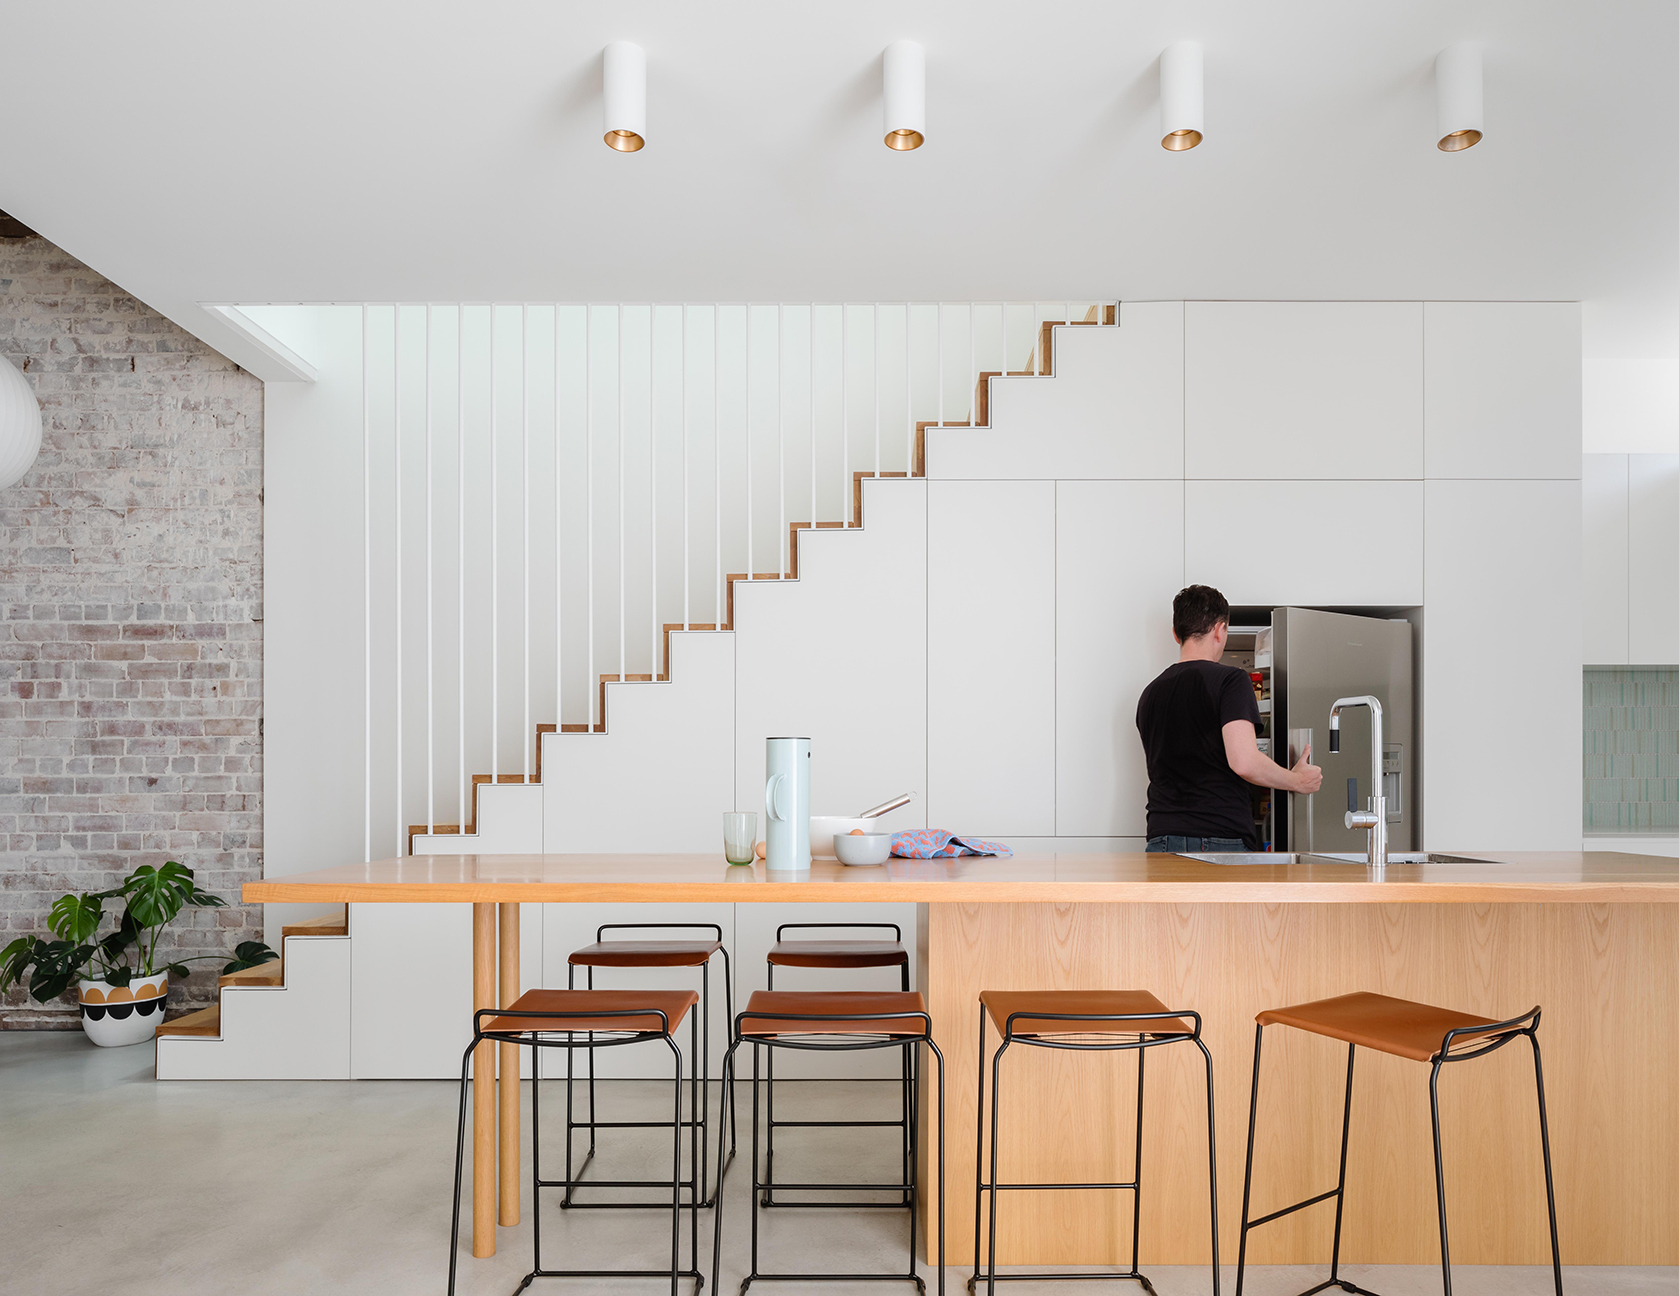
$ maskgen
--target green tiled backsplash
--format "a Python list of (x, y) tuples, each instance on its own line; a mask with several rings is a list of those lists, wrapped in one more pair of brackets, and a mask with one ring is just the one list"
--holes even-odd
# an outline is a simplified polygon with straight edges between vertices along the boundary
[(1679, 669), (1586, 669), (1584, 675), (1584, 828), (1588, 831), (1642, 831), (1679, 828)]

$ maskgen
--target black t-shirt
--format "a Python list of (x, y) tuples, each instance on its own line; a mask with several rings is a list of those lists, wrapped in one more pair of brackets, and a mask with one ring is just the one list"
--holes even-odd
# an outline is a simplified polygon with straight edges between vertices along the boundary
[(1174, 663), (1145, 688), (1139, 700), (1136, 721), (1145, 751), (1148, 771), (1147, 830), (1149, 836), (1176, 835), (1241, 839), (1251, 851), (1259, 848), (1250, 800), (1250, 785), (1231, 769), (1225, 753), (1222, 729), (1226, 723), (1243, 719), (1259, 725), (1259, 710), (1248, 674), (1237, 668), (1202, 659)]

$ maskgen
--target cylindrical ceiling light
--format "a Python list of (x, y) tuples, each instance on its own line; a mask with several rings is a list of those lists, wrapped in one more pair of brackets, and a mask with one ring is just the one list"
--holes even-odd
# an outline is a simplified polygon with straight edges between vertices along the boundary
[(1467, 42), (1452, 45), (1439, 52), (1435, 65), (1438, 122), (1437, 147), (1442, 151), (1461, 151), (1472, 147), (1483, 138), (1483, 78), (1481, 46)]
[(0, 359), (0, 489), (9, 488), (22, 479), (36, 459), (42, 441), (42, 413), (30, 384), (15, 367), (4, 359)]
[(617, 41), (606, 45), (604, 53), (603, 103), (604, 113), (604, 142), (615, 151), (630, 152), (640, 150), (645, 144), (646, 118), (646, 62), (644, 50), (633, 43)]
[(912, 150), (921, 146), (925, 139), (925, 62), (923, 46), (915, 42), (901, 39), (889, 45), (884, 52), (884, 141), (887, 147), (899, 151)]
[(1169, 151), (1187, 151), (1203, 141), (1203, 54), (1201, 45), (1193, 41), (1180, 41), (1164, 49), (1160, 57), (1161, 146)]

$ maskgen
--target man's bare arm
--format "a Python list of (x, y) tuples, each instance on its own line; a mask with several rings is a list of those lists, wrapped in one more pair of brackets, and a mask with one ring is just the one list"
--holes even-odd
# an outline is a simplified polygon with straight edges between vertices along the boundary
[(1322, 783), (1322, 769), (1310, 764), (1311, 750), (1309, 744), (1294, 769), (1285, 768), (1258, 750), (1255, 726), (1250, 721), (1236, 720), (1223, 725), (1222, 733), (1226, 756), (1231, 769), (1246, 781), (1261, 786), (1290, 792), (1310, 794), (1317, 792)]

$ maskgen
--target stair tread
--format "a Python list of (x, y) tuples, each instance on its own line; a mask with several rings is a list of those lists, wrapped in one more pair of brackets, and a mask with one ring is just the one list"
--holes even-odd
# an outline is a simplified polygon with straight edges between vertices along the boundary
[(282, 937), (301, 936), (347, 936), (347, 916), (341, 912), (337, 914), (330, 914), (282, 926)]
[(189, 1037), (220, 1037), (220, 1008), (218, 1004), (179, 1016), (160, 1025), (155, 1029), (158, 1037), (176, 1036)]
[(282, 986), (284, 982), (282, 960), (276, 959), (232, 973), (222, 974), (218, 979), (218, 986)]

